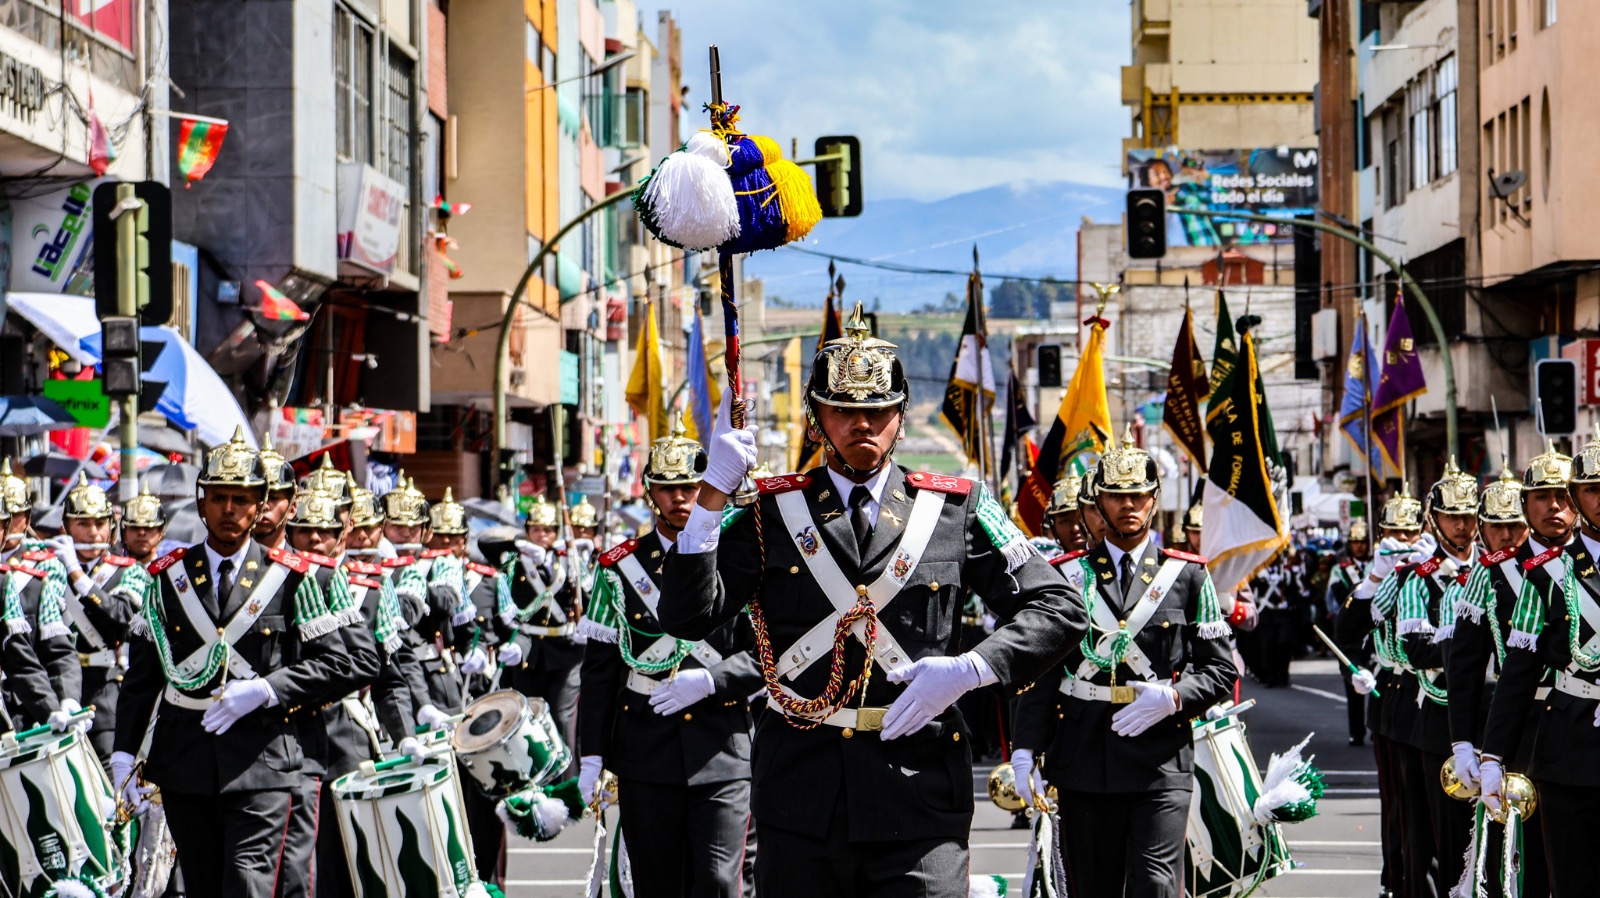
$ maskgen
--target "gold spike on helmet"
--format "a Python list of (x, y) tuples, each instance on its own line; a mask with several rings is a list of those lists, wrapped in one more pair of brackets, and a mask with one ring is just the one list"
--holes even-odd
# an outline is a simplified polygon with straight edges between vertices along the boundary
[(332, 496), (340, 506), (350, 505), (353, 479), (348, 473), (334, 466), (330, 453), (324, 453), (319, 467), (315, 469), (302, 480), (302, 485), (309, 490), (320, 490)]
[(1045, 516), (1053, 516), (1073, 512), (1079, 507), (1079, 498), (1083, 480), (1077, 475), (1069, 475), (1056, 481), (1053, 488), (1050, 504), (1045, 511)]
[(342, 529), (344, 525), (340, 516), (336, 499), (330, 494), (321, 490), (307, 490), (299, 493), (295, 501), (293, 512), (287, 522), (287, 526), (310, 529), (333, 530)]
[(1521, 504), (1522, 483), (1504, 462), (1500, 475), (1480, 491), (1478, 517), (1484, 523), (1527, 523)]
[(1582, 448), (1574, 458), (1569, 479), (1570, 484), (1600, 482), (1600, 421), (1595, 424), (1595, 434)]
[(142, 484), (139, 494), (123, 505), (122, 527), (164, 528), (167, 523), (162, 505), (159, 499), (150, 493), (148, 483)]
[(405, 477), (405, 473), (402, 469), (398, 474), (395, 488), (381, 497), (382, 512), (387, 522), (400, 526), (422, 526), (428, 523), (428, 503), (425, 496), (415, 488), (414, 483)]
[(1380, 529), (1410, 532), (1423, 530), (1422, 511), (1422, 504), (1409, 493), (1409, 485), (1403, 482), (1400, 493), (1387, 500), (1383, 505), (1379, 523)]
[(1369, 530), (1366, 519), (1360, 518), (1352, 521), (1349, 526), (1348, 541), (1353, 542), (1365, 542), (1370, 541)]
[(1426, 501), (1426, 513), (1429, 518), (1434, 514), (1476, 514), (1478, 507), (1478, 485), (1476, 479), (1460, 471), (1452, 455), (1440, 479), (1430, 488)]
[(221, 486), (258, 487), (266, 485), (265, 473), (259, 453), (245, 441), (243, 427), (236, 427), (235, 433), (229, 441), (215, 447), (206, 455), (204, 467), (196, 481), (199, 487)]
[(268, 491), (294, 490), (296, 486), (292, 467), (284, 456), (275, 449), (271, 441), (270, 432), (262, 434), (260, 454)]
[(6, 518), (16, 514), (27, 514), (31, 512), (34, 497), (32, 488), (27, 479), (14, 475), (10, 458), (6, 458), (0, 466), (0, 494), (3, 494), (3, 510)]
[(351, 492), (350, 523), (351, 527), (366, 527), (380, 524), (385, 520), (382, 510), (375, 493), (362, 487), (352, 486)]
[(653, 441), (643, 475), (646, 484), (683, 484), (700, 482), (706, 469), (708, 458), (706, 451), (696, 442), (687, 438), (682, 413), (678, 411), (674, 417), (668, 436)]
[(1524, 492), (1535, 490), (1553, 488), (1566, 488), (1571, 472), (1573, 459), (1557, 450), (1553, 442), (1547, 440), (1546, 451), (1531, 459), (1523, 475)]
[(1120, 445), (1114, 445), (1103, 454), (1096, 470), (1095, 492), (1129, 494), (1158, 493), (1160, 485), (1158, 468), (1153, 458), (1144, 450), (1135, 446), (1130, 423), (1126, 428)]
[(894, 344), (873, 336), (858, 302), (851, 318), (844, 328), (845, 335), (820, 346), (813, 360), (805, 400), (808, 406), (816, 402), (847, 408), (871, 408), (904, 407), (908, 401), (907, 380)]
[(555, 528), (559, 526), (559, 511), (556, 505), (549, 502), (544, 495), (539, 495), (534, 498), (526, 517), (525, 525)]
[(581, 496), (578, 502), (570, 508), (570, 523), (572, 527), (594, 528), (598, 527), (598, 514), (596, 509), (589, 501), (587, 496)]
[(103, 489), (88, 482), (87, 475), (80, 471), (77, 484), (68, 492), (63, 509), (63, 517), (67, 519), (103, 519), (111, 517), (113, 512), (112, 506)]
[(453, 489), (447, 486), (443, 498), (440, 502), (431, 505), (429, 512), (431, 528), (435, 534), (446, 535), (459, 535), (467, 533), (466, 508), (453, 500)]

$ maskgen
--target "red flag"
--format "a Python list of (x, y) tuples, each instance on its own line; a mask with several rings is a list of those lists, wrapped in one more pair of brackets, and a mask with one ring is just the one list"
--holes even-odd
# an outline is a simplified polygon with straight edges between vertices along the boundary
[(91, 89), (89, 96), (88, 121), (87, 125), (88, 139), (88, 165), (97, 177), (104, 176), (115, 156), (115, 152), (110, 142), (109, 135), (95, 108), (93, 93)]
[(254, 283), (263, 294), (259, 311), (265, 317), (272, 320), (287, 321), (309, 321), (310, 315), (304, 311), (292, 300), (264, 280), (258, 280)]
[(229, 126), (226, 121), (180, 116), (179, 148), (177, 166), (186, 188), (206, 175), (215, 163)]

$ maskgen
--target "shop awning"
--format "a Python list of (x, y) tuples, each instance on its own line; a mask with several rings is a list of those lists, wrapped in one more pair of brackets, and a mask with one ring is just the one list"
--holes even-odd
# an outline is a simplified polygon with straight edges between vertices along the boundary
[(80, 347), (81, 339), (100, 332), (100, 323), (96, 316), (95, 303), (92, 298), (46, 293), (25, 293), (13, 292), (8, 295), (9, 309), (29, 322), (63, 351), (81, 364), (91, 366), (99, 364), (99, 356)]

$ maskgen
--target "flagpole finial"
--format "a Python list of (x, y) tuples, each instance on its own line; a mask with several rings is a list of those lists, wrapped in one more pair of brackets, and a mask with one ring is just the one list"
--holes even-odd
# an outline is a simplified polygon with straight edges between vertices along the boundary
[(834, 285), (834, 290), (835, 296), (842, 299), (842, 296), (846, 286), (846, 282), (842, 275), (840, 275), (835, 278)]
[(828, 266), (828, 278), (830, 290), (836, 275), (836, 265), (834, 260), (830, 258)]
[(975, 242), (972, 249), (973, 267), (974, 272), (979, 271), (979, 250), (977, 245)]
[(1110, 298), (1118, 294), (1122, 288), (1121, 283), (1111, 283), (1091, 282), (1091, 286), (1097, 291), (1098, 295), (1096, 310), (1096, 317), (1102, 317)]

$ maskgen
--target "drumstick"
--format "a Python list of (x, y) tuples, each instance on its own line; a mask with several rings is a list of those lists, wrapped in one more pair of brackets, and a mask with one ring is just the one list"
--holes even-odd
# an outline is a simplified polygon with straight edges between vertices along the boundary
[[(1352, 674), (1360, 673), (1360, 668), (1351, 661), (1317, 625), (1312, 625), (1312, 630), (1329, 649), (1339, 661), (1345, 664)], [(1375, 696), (1381, 695), (1375, 686), (1370, 693)]]

